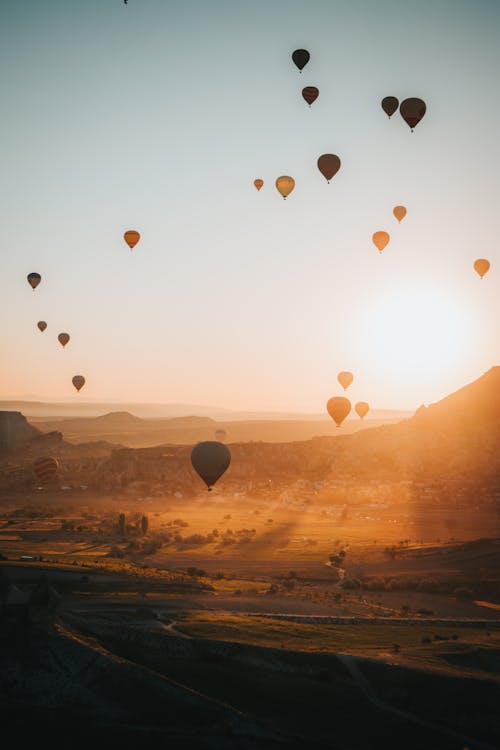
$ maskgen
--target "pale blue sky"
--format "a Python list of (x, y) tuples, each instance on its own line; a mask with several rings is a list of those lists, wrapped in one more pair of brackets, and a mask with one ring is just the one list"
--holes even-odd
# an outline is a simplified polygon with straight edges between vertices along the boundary
[[(327, 398), (337, 393), (336, 372), (349, 368), (357, 377), (348, 395), (380, 407), (412, 408), (443, 396), (499, 362), (500, 264), (498, 199), (500, 101), (498, 97), (500, 2), (450, 0), (392, 1), (200, 0), (69, 0), (0, 0), (0, 186), (2, 272), (0, 276), (0, 397), (32, 395), (75, 399), (71, 375), (84, 373), (88, 383), (78, 398), (118, 398), (140, 401), (204, 403), (241, 409), (321, 411)], [(379, 105), (385, 95), (425, 98), (429, 110), (412, 135), (398, 113), (389, 122)], [(316, 158), (326, 151), (340, 155), (342, 168), (329, 186), (316, 169)], [(280, 174), (293, 175), (297, 188), (284, 203), (273, 185)], [(295, 47), (307, 47), (312, 58), (301, 75), (289, 58)], [(381, 257), (370, 242), (373, 231), (388, 230), (393, 238)], [(478, 256), (491, 259), (492, 270), (481, 282), (470, 268)], [(139, 229), (143, 239), (131, 254), (121, 238), (127, 228)], [(318, 85), (321, 95), (310, 110), (299, 93), (305, 85)], [(24, 277), (32, 270), (42, 273), (43, 282), (33, 294)], [(399, 226), (391, 214), (394, 204), (406, 204), (409, 216)], [(61, 330), (73, 338), (64, 351), (55, 340)], [(266, 181), (260, 194), (252, 186), (256, 176)], [(39, 318), (49, 323), (44, 335), (35, 328)], [(409, 329), (416, 345), (400, 337)]]

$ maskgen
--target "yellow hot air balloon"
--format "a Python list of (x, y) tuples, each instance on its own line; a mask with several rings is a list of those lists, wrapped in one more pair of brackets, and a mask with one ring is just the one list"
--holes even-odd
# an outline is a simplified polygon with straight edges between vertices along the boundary
[(363, 419), (369, 411), (369, 404), (366, 402), (359, 402), (355, 404), (355, 410), (358, 415), (361, 419)]
[(373, 234), (372, 239), (373, 242), (380, 252), (384, 249), (390, 240), (390, 236), (387, 232), (383, 231), (378, 231)]
[(264, 181), (263, 180), (259, 178), (260, 179), (255, 179), (253, 184), (258, 191), (263, 187), (264, 183)]
[(331, 397), (327, 403), (327, 410), (329, 414), (338, 427), (340, 427), (342, 423), (351, 411), (351, 403), (346, 397)]
[(354, 379), (354, 377), (352, 373), (348, 371), (343, 371), (338, 374), (337, 379), (341, 386), (346, 390), (350, 386)]
[(289, 176), (281, 176), (277, 178), (275, 185), (277, 189), (284, 199), (292, 192), (295, 186), (295, 182), (293, 178)]
[(483, 278), (485, 274), (489, 271), (490, 267), (490, 262), (486, 259), (477, 259), (474, 263), (474, 270), (477, 272), (481, 279)]
[(140, 239), (140, 233), (134, 230), (129, 230), (124, 233), (124, 240), (132, 250)]
[(400, 223), (405, 216), (406, 216), (407, 210), (404, 206), (399, 205), (393, 208), (393, 214), (399, 223)]

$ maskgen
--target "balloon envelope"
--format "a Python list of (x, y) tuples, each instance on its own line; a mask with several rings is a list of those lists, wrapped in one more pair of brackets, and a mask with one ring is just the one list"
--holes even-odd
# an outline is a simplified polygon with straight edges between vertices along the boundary
[(217, 429), (215, 432), (215, 437), (217, 441), (223, 441), (226, 439), (227, 435), (226, 430), (222, 429)]
[(329, 414), (338, 427), (340, 426), (351, 410), (351, 403), (346, 397), (331, 397), (327, 403), (327, 410)]
[(382, 100), (381, 104), (382, 108), (389, 118), (394, 114), (398, 108), (399, 102), (397, 98), (392, 96), (387, 96)]
[(373, 234), (372, 239), (373, 242), (380, 252), (384, 249), (390, 240), (390, 236), (387, 232), (383, 231), (378, 231)]
[(41, 277), (40, 273), (32, 272), (27, 275), (28, 284), (29, 283), (33, 290), (38, 286), (41, 281)]
[(131, 249), (135, 247), (135, 245), (139, 242), (140, 238), (140, 233), (134, 230), (129, 230), (124, 233), (124, 239), (125, 241)]
[(398, 221), (399, 222), (401, 222), (404, 217), (406, 216), (407, 210), (404, 206), (399, 205), (399, 206), (394, 207), (393, 212), (393, 214)]
[(490, 262), (486, 259), (477, 259), (474, 263), (474, 269), (478, 274), (482, 279), (489, 270), (490, 268)]
[(361, 419), (363, 419), (369, 411), (369, 404), (366, 402), (357, 402), (354, 408), (356, 412)]
[(328, 182), (332, 179), (339, 170), (341, 165), (341, 160), (337, 155), (333, 154), (323, 154), (318, 158), (317, 165), (319, 170)]
[(255, 179), (253, 184), (259, 192), (260, 190), (264, 185), (264, 181), (261, 179)]
[(296, 49), (292, 54), (292, 59), (295, 64), (301, 72), (305, 66), (308, 62), (310, 58), (310, 54), (307, 50), (303, 49)]
[(340, 384), (344, 389), (344, 390), (348, 388), (353, 381), (354, 377), (352, 373), (348, 371), (343, 371), (338, 374), (337, 379)]
[(412, 131), (424, 116), (426, 111), (426, 105), (424, 101), (418, 98), (408, 98), (403, 101), (400, 106), (400, 113), (404, 120), (408, 124)]
[(58, 335), (58, 340), (64, 348), (70, 339), (70, 335), (67, 333), (63, 332)]
[(194, 469), (206, 484), (209, 490), (225, 472), (229, 466), (231, 461), (231, 454), (229, 448), (221, 442), (213, 441), (203, 441), (194, 446), (191, 452), (191, 462)]
[(293, 178), (289, 176), (281, 176), (277, 178), (275, 185), (278, 191), (284, 199), (292, 192), (295, 186), (295, 182)]
[(80, 391), (81, 389), (85, 384), (85, 379), (82, 375), (76, 375), (72, 378), (72, 382), (77, 391)]
[(56, 459), (52, 457), (42, 457), (35, 460), (33, 464), (33, 470), (38, 481), (42, 484), (46, 484), (57, 475), (59, 465)]
[(43, 332), (47, 327), (47, 323), (44, 321), (38, 321), (37, 326), (39, 329), (39, 330)]
[(319, 95), (319, 89), (313, 86), (309, 86), (302, 89), (302, 95), (305, 101), (311, 106), (318, 97)]

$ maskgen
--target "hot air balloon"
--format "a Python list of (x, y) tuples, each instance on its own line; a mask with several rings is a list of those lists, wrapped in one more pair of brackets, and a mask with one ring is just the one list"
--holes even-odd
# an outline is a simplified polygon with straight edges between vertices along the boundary
[(40, 273), (32, 272), (27, 275), (27, 278), (28, 282), (34, 291), (37, 286), (38, 286), (41, 281), (41, 277)]
[(399, 206), (394, 207), (393, 212), (393, 214), (399, 223), (400, 223), (405, 216), (406, 216), (407, 210), (404, 206), (399, 205)]
[(305, 101), (311, 106), (318, 97), (319, 95), (319, 89), (313, 86), (309, 86), (302, 89), (302, 95)]
[(58, 335), (58, 340), (64, 348), (70, 339), (70, 335), (67, 333), (63, 332)]
[(215, 432), (215, 437), (217, 441), (221, 441), (221, 442), (225, 440), (227, 435), (226, 430), (222, 429), (217, 429)]
[(346, 397), (331, 397), (327, 403), (327, 410), (329, 414), (338, 427), (339, 427), (351, 411), (351, 403)]
[(129, 230), (124, 233), (124, 240), (132, 250), (140, 239), (140, 233), (134, 230)]
[(47, 323), (44, 321), (38, 321), (37, 326), (42, 333), (47, 327)]
[(424, 116), (426, 111), (426, 105), (424, 101), (418, 98), (408, 98), (402, 102), (399, 109), (401, 115), (412, 131)]
[(343, 371), (338, 374), (337, 379), (339, 383), (343, 388), (345, 390), (350, 386), (354, 379), (354, 377), (352, 373), (348, 371)]
[(490, 267), (490, 262), (486, 259), (477, 259), (474, 263), (474, 269), (480, 277), (482, 279), (487, 272), (489, 271)]
[(258, 191), (263, 187), (264, 183), (265, 182), (261, 179), (255, 179), (253, 184)]
[(337, 155), (331, 154), (323, 154), (318, 158), (317, 165), (319, 170), (328, 182), (332, 179), (339, 170), (341, 165), (341, 160)]
[(211, 488), (224, 473), (230, 465), (231, 459), (231, 454), (229, 448), (221, 442), (213, 441), (203, 441), (194, 446), (191, 452), (191, 462), (194, 469), (206, 484), (210, 492)]
[(308, 51), (304, 49), (296, 49), (292, 54), (292, 59), (295, 64), (301, 73), (305, 65), (309, 62), (310, 56)]
[(81, 375), (76, 375), (72, 378), (72, 382), (77, 391), (80, 391), (81, 389), (85, 384), (85, 378)]
[(399, 104), (398, 98), (391, 96), (387, 96), (382, 100), (381, 104), (382, 108), (389, 118), (390, 119), (393, 114), (397, 111)]
[(49, 483), (57, 474), (59, 465), (56, 459), (52, 457), (42, 457), (35, 460), (33, 464), (33, 469), (37, 479), (42, 485)]
[(295, 182), (293, 178), (289, 176), (282, 176), (278, 177), (275, 184), (277, 189), (284, 199), (292, 192), (295, 186)]
[(378, 231), (373, 234), (372, 239), (373, 242), (380, 252), (384, 249), (390, 240), (390, 236), (387, 232), (383, 231)]
[(359, 402), (355, 404), (355, 410), (358, 415), (361, 419), (363, 419), (369, 411), (369, 404), (366, 402)]

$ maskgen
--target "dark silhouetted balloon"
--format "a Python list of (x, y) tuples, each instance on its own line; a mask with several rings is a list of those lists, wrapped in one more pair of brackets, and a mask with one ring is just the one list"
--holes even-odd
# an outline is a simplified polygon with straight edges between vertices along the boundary
[(477, 259), (474, 263), (474, 270), (477, 272), (481, 279), (483, 278), (485, 274), (489, 271), (490, 267), (490, 262), (486, 259)]
[(338, 374), (337, 379), (340, 385), (346, 390), (350, 386), (354, 379), (354, 377), (352, 373), (348, 371), (343, 371)]
[(77, 391), (80, 391), (83, 386), (84, 386), (86, 381), (84, 377), (80, 375), (76, 375), (72, 378), (72, 382)]
[(302, 95), (305, 101), (311, 106), (318, 97), (319, 95), (319, 90), (317, 87), (309, 86), (302, 89)]
[(393, 208), (393, 214), (399, 223), (400, 223), (405, 216), (406, 216), (407, 210), (404, 206), (400, 205), (397, 206)]
[(58, 335), (58, 340), (64, 348), (70, 339), (70, 335), (67, 333), (63, 332)]
[(277, 179), (275, 184), (277, 189), (284, 199), (292, 192), (295, 186), (295, 182), (293, 178), (289, 176), (282, 176)]
[(124, 233), (124, 239), (128, 246), (133, 249), (140, 239), (140, 233), (134, 230), (129, 230)]
[(253, 184), (258, 191), (263, 187), (264, 183), (264, 181), (263, 180), (259, 178), (260, 179), (255, 179)]
[(37, 326), (41, 332), (45, 331), (45, 330), (47, 327), (47, 323), (44, 321), (38, 321)]
[(381, 104), (382, 108), (389, 118), (397, 111), (399, 104), (398, 98), (391, 96), (387, 96), (382, 100)]
[(332, 179), (339, 170), (341, 165), (341, 160), (337, 155), (331, 154), (324, 154), (318, 158), (317, 165), (319, 170), (328, 182)]
[(296, 49), (292, 54), (292, 59), (297, 67), (301, 72), (305, 66), (309, 61), (310, 55), (308, 51), (304, 49)]
[(211, 488), (224, 473), (230, 465), (231, 459), (231, 454), (229, 448), (221, 442), (213, 441), (203, 441), (194, 446), (191, 452), (191, 462), (194, 469), (206, 484), (209, 492)]
[(28, 282), (34, 291), (41, 281), (41, 276), (39, 273), (33, 272), (27, 275)]
[(361, 419), (363, 419), (369, 411), (369, 404), (366, 402), (359, 402), (355, 404), (355, 410), (358, 415)]
[(222, 429), (217, 429), (215, 432), (215, 436), (216, 440), (220, 441), (224, 441), (226, 439), (227, 435), (226, 430)]
[(380, 252), (384, 249), (390, 240), (390, 236), (387, 232), (383, 231), (378, 231), (373, 234), (372, 239), (373, 242)]
[(33, 469), (37, 480), (42, 484), (47, 484), (57, 475), (58, 471), (59, 465), (56, 459), (52, 457), (40, 457), (33, 462)]
[(351, 403), (346, 397), (331, 397), (327, 403), (327, 410), (329, 414), (338, 427), (339, 427), (351, 411)]
[(424, 101), (418, 98), (408, 98), (402, 102), (399, 109), (401, 115), (412, 131), (424, 116), (426, 112), (426, 105)]

